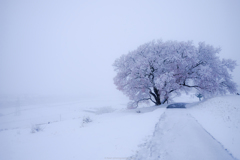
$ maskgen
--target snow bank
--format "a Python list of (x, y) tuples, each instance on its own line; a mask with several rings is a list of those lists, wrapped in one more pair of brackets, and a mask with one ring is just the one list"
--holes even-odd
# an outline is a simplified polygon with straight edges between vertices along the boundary
[(205, 101), (194, 106), (189, 108), (189, 114), (190, 112), (202, 126), (218, 141), (224, 146), (224, 148), (228, 150), (232, 155), (238, 159), (240, 159), (240, 154), (239, 150), (240, 146), (240, 96), (235, 95), (233, 96), (228, 96), (216, 97)]

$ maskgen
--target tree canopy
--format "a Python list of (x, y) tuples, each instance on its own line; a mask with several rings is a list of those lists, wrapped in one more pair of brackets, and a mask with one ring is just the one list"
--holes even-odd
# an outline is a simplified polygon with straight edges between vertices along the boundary
[(136, 108), (140, 102), (152, 102), (156, 105), (160, 105), (169, 101), (173, 95), (180, 95), (182, 91), (188, 93), (193, 87), (200, 93), (205, 96), (210, 95), (232, 93), (236, 92), (236, 84), (232, 80), (232, 75), (228, 72), (232, 72), (236, 65), (236, 61), (229, 59), (220, 59), (217, 55), (221, 50), (210, 45), (206, 45), (204, 42), (200, 42), (197, 47), (193, 45), (192, 41), (185, 42), (171, 41), (164, 42), (160, 40), (156, 41), (151, 41), (140, 46), (135, 50), (128, 53), (115, 60), (113, 65), (117, 74), (114, 78), (114, 82), (118, 89), (130, 98), (129, 108)]

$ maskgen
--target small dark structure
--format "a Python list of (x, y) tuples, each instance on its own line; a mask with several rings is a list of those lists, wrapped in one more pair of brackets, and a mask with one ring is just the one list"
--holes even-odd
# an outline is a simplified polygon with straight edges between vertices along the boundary
[(184, 106), (188, 103), (173, 103), (175, 104), (171, 104), (167, 106), (167, 109), (182, 108), (187, 108)]

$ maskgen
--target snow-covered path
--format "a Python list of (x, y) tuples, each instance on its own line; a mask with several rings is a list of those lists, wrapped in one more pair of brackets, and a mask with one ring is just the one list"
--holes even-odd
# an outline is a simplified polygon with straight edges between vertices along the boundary
[(134, 156), (130, 159), (146, 160), (144, 159), (153, 160), (173, 160), (177, 159), (192, 160), (192, 159), (197, 160), (229, 160), (234, 159), (228, 151), (224, 149), (222, 145), (203, 128), (188, 111), (188, 109), (167, 109), (162, 115), (159, 121), (155, 127), (155, 131), (152, 138), (148, 143), (144, 144), (141, 150)]

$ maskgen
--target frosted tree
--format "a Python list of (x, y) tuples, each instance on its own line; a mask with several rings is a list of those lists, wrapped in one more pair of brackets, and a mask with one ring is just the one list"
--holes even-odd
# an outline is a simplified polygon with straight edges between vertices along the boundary
[(236, 62), (230, 59), (226, 60), (222, 60), (216, 55), (220, 52), (220, 48), (215, 48), (202, 42), (196, 48), (191, 41), (185, 42), (169, 41), (165, 42), (158, 40), (160, 41), (154, 41), (141, 45), (135, 50), (125, 55), (123, 55), (114, 62), (113, 66), (117, 74), (114, 78), (114, 82), (118, 89), (130, 98), (129, 108), (134, 108), (138, 107), (138, 104), (144, 102), (152, 102), (156, 105), (160, 105), (169, 101), (173, 95), (180, 95), (183, 91), (187, 93), (193, 88), (197, 89), (199, 94), (200, 93), (205, 96), (210, 95), (232, 93), (236, 92), (236, 84), (232, 81), (232, 77), (229, 71), (233, 71), (236, 65)]

